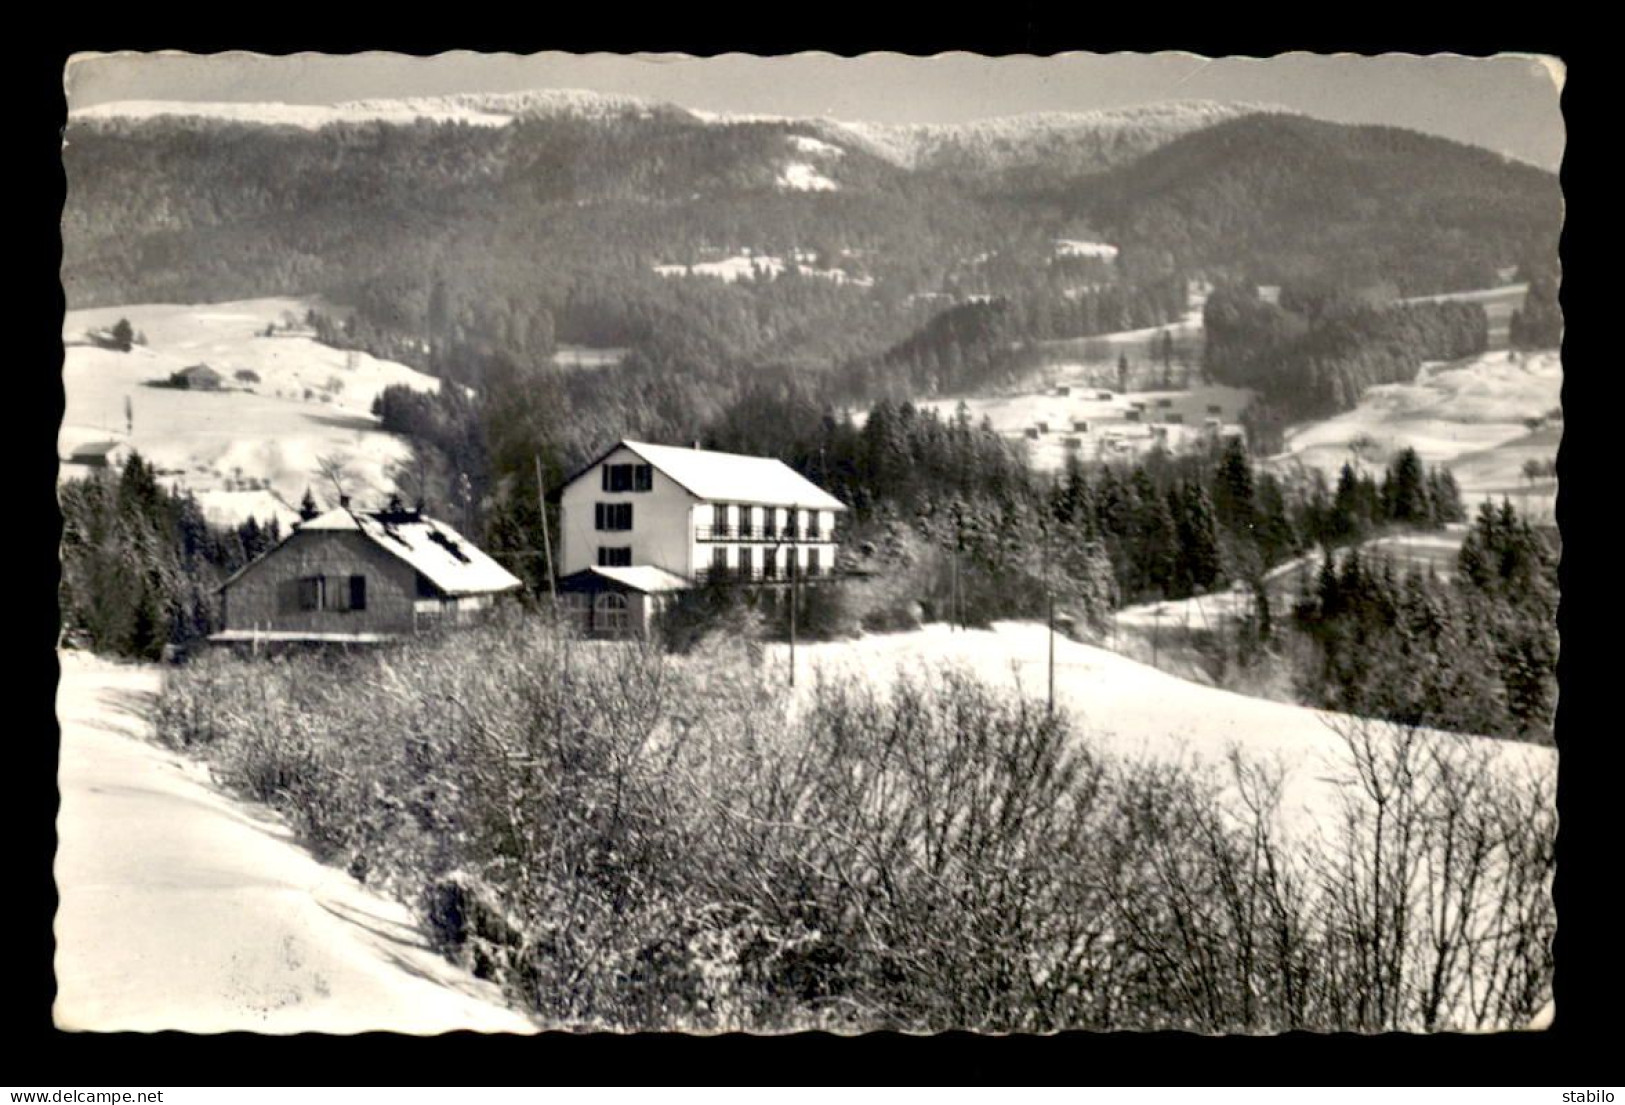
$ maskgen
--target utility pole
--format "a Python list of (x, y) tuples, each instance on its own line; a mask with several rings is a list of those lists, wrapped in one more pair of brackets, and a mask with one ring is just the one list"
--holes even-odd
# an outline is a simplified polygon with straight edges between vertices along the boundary
[(551, 551), (550, 535), (547, 516), (544, 486), (539, 454), (533, 454), (538, 488), (538, 500), (541, 522), (546, 566), (552, 610), (556, 620), (558, 612), (557, 590), (556, 579)]
[[(789, 545), (790, 563), (790, 612), (789, 627), (790, 631), (789, 650), (790, 669), (789, 674), (789, 685), (794, 688), (796, 680), (797, 595), (798, 571), (798, 550), (793, 537)], [(791, 508), (790, 514), (791, 526), (795, 525), (796, 509)]]
[(1042, 572), (1046, 596), (1048, 639), (1048, 712), (1054, 714), (1055, 698), (1055, 646), (1054, 599), (1049, 570), (1049, 523), (1047, 517), (1042, 524)]

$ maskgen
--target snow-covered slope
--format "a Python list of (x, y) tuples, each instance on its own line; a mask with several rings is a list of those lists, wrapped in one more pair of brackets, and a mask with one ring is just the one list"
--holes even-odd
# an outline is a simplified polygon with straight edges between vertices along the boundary
[(1102, 166), (1128, 152), (1141, 153), (1187, 133), (1244, 115), (1285, 111), (1273, 105), (1195, 100), (1166, 102), (1085, 112), (1043, 112), (944, 124), (892, 124), (856, 121), (820, 120), (822, 127), (859, 143), (870, 152), (904, 167), (969, 168), (997, 169), (1059, 158)]
[[(323, 345), (299, 328), (265, 336), (266, 327), (303, 319), (313, 301), (279, 298), (204, 305), (136, 305), (68, 311), (63, 325), (65, 415), (59, 433), (59, 454), (66, 459), (78, 446), (107, 439), (125, 441), (167, 473), (162, 482), (195, 490), (211, 520), (224, 524), (274, 513), (285, 525), (306, 487), (318, 484), (316, 458), (337, 453), (349, 456), (361, 495), (376, 495), (389, 486), (388, 467), (408, 455), (405, 443), (382, 431), (370, 410), (374, 398), (390, 384), (436, 391), (439, 381), (403, 365)], [(175, 372), (201, 362), (221, 373), (228, 391), (204, 392), (151, 387)], [(86, 343), (86, 332), (109, 328), (123, 317), (148, 343), (123, 353)], [(84, 474), (76, 465), (63, 464), (63, 478)], [(127, 404), (134, 432), (126, 434)]]
[(680, 108), (628, 95), (564, 89), (543, 89), (509, 93), (458, 93), (435, 96), (365, 99), (327, 104), (293, 104), (277, 102), (223, 102), (134, 100), (110, 102), (72, 110), (69, 117), (76, 120), (148, 119), (163, 117), (239, 122), (315, 129), (337, 123), (379, 122), (409, 124), (421, 119), (484, 126), (503, 126), (522, 116), (569, 115), (591, 118), (613, 117), (628, 113), (647, 115), (655, 111), (680, 112)]
[(1562, 369), (1558, 351), (1517, 352), (1496, 350), (1463, 362), (1424, 365), (1414, 382), (1371, 387), (1353, 410), (1288, 432), (1285, 453), (1270, 460), (1271, 465), (1287, 472), (1301, 465), (1319, 469), (1334, 485), (1342, 465), (1352, 459), (1350, 444), (1361, 444), (1360, 462), (1379, 472), (1401, 448), (1413, 447), (1427, 464), (1450, 467), (1470, 508), (1483, 498), (1507, 496), (1536, 518), (1551, 520), (1556, 494), (1555, 480), (1527, 482), (1520, 472), (1526, 460), (1555, 460), (1561, 436), (1561, 423), (1549, 423), (1546, 416), (1561, 407)]
[(512, 117), (471, 109), (439, 106), (413, 101), (364, 101), (351, 104), (298, 104), (263, 102), (117, 101), (72, 111), (71, 120), (96, 121), (122, 119), (137, 120), (164, 118), (220, 121), (315, 129), (339, 123), (381, 122), (410, 124), (421, 118), (443, 123), (457, 121), (473, 125), (500, 126), (510, 123)]
[[(1282, 822), (1289, 830), (1312, 831), (1336, 810), (1339, 777), (1345, 774), (1345, 751), (1336, 728), (1349, 724), (1349, 718), (1191, 683), (1113, 652), (1058, 636), (1055, 641), (1056, 699), (1088, 737), (1106, 751), (1128, 757), (1193, 761), (1219, 767), (1232, 747), (1248, 762), (1280, 766), (1284, 771)], [(900, 671), (923, 673), (945, 663), (963, 666), (991, 683), (1042, 699), (1046, 692), (1048, 635), (1042, 624), (1006, 622), (987, 630), (957, 631), (938, 623), (907, 633), (867, 636), (857, 640), (803, 644), (797, 648), (797, 691), (804, 696), (817, 678), (865, 680), (885, 685)], [(1465, 737), (1482, 746), (1501, 770), (1513, 773), (1547, 769), (1555, 765), (1555, 750), (1519, 743)], [(787, 646), (774, 645), (768, 663), (787, 666)]]
[(821, 136), (794, 135), (795, 149), (813, 159), (839, 157), (848, 148), (858, 148), (902, 167), (981, 171), (1044, 162), (1079, 170), (1100, 169), (1199, 129), (1242, 115), (1285, 110), (1265, 104), (1175, 101), (1083, 112), (1046, 112), (941, 124), (905, 124), (691, 110), (669, 103), (624, 94), (572, 89), (538, 89), (503, 93), (468, 92), (418, 97), (365, 99), (326, 104), (159, 101), (118, 101), (71, 110), (70, 118), (78, 121), (167, 118), (228, 121), (315, 129), (337, 123), (379, 122), (409, 124), (420, 119), (499, 127), (519, 118), (563, 115), (591, 119), (666, 116), (719, 126), (749, 123), (808, 124)]
[(147, 743), (136, 708), (159, 687), (160, 672), (149, 666), (117, 665), (79, 653), (63, 653), (57, 708), (62, 731), (55, 876), (60, 902), (55, 920), (57, 997), (52, 1014), (58, 1027), (76, 1030), (294, 1033), (308, 1031), (344, 1034), (376, 1030), (418, 1034), (461, 1030), (528, 1033), (536, 1030), (526, 1018), (504, 1006), (495, 987), (461, 972), (430, 949), (405, 907), (373, 893), (338, 869), (322, 865), (293, 842), (289, 830), (262, 811), (223, 797), (208, 781), (206, 769)]

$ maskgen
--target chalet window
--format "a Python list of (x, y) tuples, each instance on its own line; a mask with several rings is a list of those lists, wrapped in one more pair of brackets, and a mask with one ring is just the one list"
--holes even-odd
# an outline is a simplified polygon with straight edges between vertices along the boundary
[(738, 567), (740, 577), (748, 579), (753, 575), (753, 550), (749, 547), (741, 547), (738, 554), (739, 560)]
[(600, 531), (630, 531), (633, 527), (633, 503), (595, 503), (595, 528)]
[(324, 609), (325, 587), (325, 579), (320, 576), (302, 578), (298, 580), (298, 609), (302, 611), (317, 611)]
[(820, 558), (821, 549), (814, 547), (808, 550), (807, 573), (810, 577), (820, 574), (821, 569)]
[(652, 491), (652, 465), (615, 464), (603, 466), (602, 491), (613, 492)]
[(598, 551), (598, 565), (602, 567), (629, 567), (632, 563), (631, 555), (632, 551), (630, 547), (613, 547), (599, 546)]
[(766, 579), (777, 579), (777, 548), (765, 548), (763, 552), (763, 574)]
[(349, 579), (349, 609), (358, 611), (366, 609), (366, 577), (362, 575), (351, 575)]

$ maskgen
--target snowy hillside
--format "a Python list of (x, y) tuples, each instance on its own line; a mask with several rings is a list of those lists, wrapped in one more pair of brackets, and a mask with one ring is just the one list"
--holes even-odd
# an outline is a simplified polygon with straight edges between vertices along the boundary
[[(678, 105), (625, 94), (573, 89), (539, 89), (500, 93), (469, 92), (407, 98), (373, 98), (325, 104), (121, 100), (73, 110), (69, 117), (81, 121), (167, 118), (224, 121), (316, 129), (338, 123), (381, 122), (406, 125), (420, 120), (500, 127), (520, 118), (563, 116), (587, 119), (668, 116), (722, 127), (746, 123), (811, 124), (823, 136), (793, 135), (796, 150), (814, 160), (838, 157), (852, 146), (902, 167), (981, 171), (1054, 160), (1080, 170), (1098, 170), (1186, 134), (1243, 115), (1285, 110), (1267, 104), (1173, 101), (1084, 112), (1047, 112), (938, 124), (905, 124), (690, 110)], [(823, 190), (829, 186), (794, 182), (823, 179), (816, 168), (794, 170), (786, 187)]]
[(137, 712), (159, 689), (161, 673), (154, 667), (110, 663), (82, 653), (62, 653), (57, 712), (62, 728), (55, 878), (61, 898), (55, 920), (57, 992), (52, 1014), (58, 1027), (78, 1030), (296, 1033), (310, 1031), (343, 1034), (380, 1030), (406, 1033), (535, 1031), (529, 1020), (505, 1006), (496, 987), (462, 972), (431, 950), (409, 911), (336, 868), (322, 865), (295, 842), (288, 828), (265, 812), (224, 796), (210, 783), (207, 769), (149, 743), (150, 727)]
[(72, 111), (71, 120), (92, 121), (120, 119), (143, 120), (158, 118), (189, 119), (234, 122), (274, 126), (291, 126), (311, 130), (339, 123), (383, 122), (407, 125), (423, 118), (437, 122), (459, 122), (482, 126), (503, 126), (511, 122), (511, 116), (424, 101), (403, 100), (399, 101), (360, 101), (348, 104), (294, 104), (271, 102), (117, 101)]
[(1184, 134), (1244, 115), (1285, 111), (1272, 105), (1205, 101), (1172, 101), (1085, 112), (1044, 112), (943, 124), (892, 124), (856, 121), (819, 121), (834, 133), (859, 142), (866, 150), (908, 168), (961, 168), (973, 165), (995, 169), (1060, 157), (1088, 157), (1104, 163), (1128, 147), (1140, 153)]
[(1273, 466), (1286, 471), (1301, 465), (1321, 470), (1333, 484), (1342, 465), (1352, 459), (1351, 445), (1359, 445), (1359, 461), (1379, 471), (1400, 448), (1413, 447), (1427, 464), (1449, 465), (1470, 508), (1485, 496), (1507, 496), (1536, 518), (1551, 519), (1556, 493), (1555, 480), (1527, 482), (1520, 473), (1525, 460), (1555, 460), (1561, 434), (1561, 422), (1548, 419), (1561, 406), (1562, 367), (1556, 350), (1525, 353), (1494, 351), (1465, 362), (1424, 365), (1415, 382), (1370, 387), (1354, 410), (1288, 432), (1285, 453), (1270, 460)]
[(509, 93), (458, 93), (436, 96), (364, 99), (327, 104), (131, 100), (111, 102), (73, 110), (70, 115), (74, 120), (149, 119), (160, 117), (203, 119), (316, 129), (338, 123), (381, 122), (407, 125), (421, 119), (437, 122), (458, 122), (479, 126), (503, 126), (520, 117), (566, 115), (588, 118), (607, 118), (629, 113), (647, 116), (655, 111), (680, 112), (679, 108), (627, 95), (560, 89), (543, 89)]
[[(349, 457), (361, 494), (380, 493), (389, 486), (387, 467), (407, 455), (406, 444), (380, 430), (370, 410), (374, 398), (390, 384), (436, 391), (439, 381), (403, 365), (325, 346), (298, 327), (266, 336), (266, 329), (303, 318), (311, 300), (265, 299), (198, 306), (138, 305), (69, 311), (63, 324), (65, 415), (59, 434), (59, 454), (65, 459), (81, 446), (98, 441), (126, 441), (165, 472), (164, 483), (194, 490), (212, 521), (222, 524), (274, 515), (286, 523), (307, 486), (317, 485), (317, 457), (339, 453)], [(193, 391), (150, 386), (196, 364), (206, 364), (224, 376), (224, 391)], [(86, 333), (111, 328), (122, 317), (147, 340), (124, 354), (88, 343)], [(84, 474), (78, 464), (62, 464), (62, 479)], [(126, 411), (134, 431), (127, 434)]]
[[(1056, 636), (1056, 704), (1070, 713), (1077, 726), (1104, 749), (1127, 757), (1195, 761), (1218, 767), (1233, 747), (1249, 762), (1278, 765), (1285, 770), (1283, 816), (1286, 827), (1307, 831), (1333, 814), (1344, 748), (1335, 727), (1348, 724), (1346, 717), (1191, 683), (1110, 651)], [(1042, 624), (1006, 622), (987, 630), (957, 631), (938, 623), (914, 632), (864, 637), (858, 640), (804, 644), (797, 648), (797, 691), (804, 697), (818, 679), (864, 679), (885, 685), (900, 671), (922, 674), (943, 663), (965, 666), (987, 681), (1042, 699), (1046, 692), (1048, 633)], [(1525, 743), (1476, 740), (1507, 773), (1552, 766), (1556, 751)], [(787, 646), (773, 645), (767, 663), (782, 666), (788, 663)]]

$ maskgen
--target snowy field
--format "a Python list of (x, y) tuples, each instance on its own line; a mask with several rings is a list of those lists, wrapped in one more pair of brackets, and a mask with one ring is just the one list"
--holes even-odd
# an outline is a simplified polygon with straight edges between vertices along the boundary
[(1535, 518), (1551, 518), (1556, 490), (1554, 480), (1527, 482), (1519, 472), (1525, 460), (1555, 460), (1562, 429), (1544, 419), (1561, 404), (1562, 370), (1556, 350), (1519, 354), (1492, 352), (1462, 363), (1424, 365), (1415, 382), (1370, 387), (1354, 410), (1288, 431), (1285, 452), (1267, 463), (1285, 472), (1301, 466), (1320, 469), (1334, 483), (1343, 463), (1352, 460), (1351, 445), (1361, 443), (1360, 461), (1374, 472), (1380, 472), (1400, 449), (1410, 445), (1428, 465), (1449, 465), (1470, 509), (1482, 498), (1507, 496)]
[[(712, 278), (728, 283), (757, 279), (771, 279), (781, 275), (789, 268), (786, 259), (773, 254), (757, 253), (747, 249), (733, 255), (691, 264), (663, 263), (652, 266), (654, 272), (665, 277), (695, 276)], [(840, 269), (825, 269), (816, 267), (814, 254), (805, 251), (795, 256), (794, 260), (801, 274), (859, 287), (871, 287), (874, 279), (864, 276), (853, 276)]]
[(624, 360), (628, 352), (627, 347), (599, 347), (565, 344), (555, 345), (552, 363), (555, 367), (568, 370), (583, 369), (588, 370), (616, 366)]
[[(75, 448), (94, 441), (123, 440), (168, 473), (162, 481), (196, 491), (211, 519), (222, 524), (275, 511), (286, 523), (307, 485), (322, 493), (315, 472), (318, 456), (340, 453), (350, 456), (361, 495), (380, 494), (389, 486), (387, 467), (408, 454), (404, 442), (382, 432), (369, 407), (385, 386), (402, 385), (433, 392), (440, 382), (404, 365), (321, 345), (304, 331), (264, 336), (268, 325), (302, 318), (314, 301), (274, 298), (199, 306), (137, 305), (69, 311), (64, 322), (64, 420), (59, 432), (59, 454), (65, 459)], [(199, 362), (209, 365), (226, 379), (222, 392), (192, 391), (148, 386)], [(85, 332), (109, 328), (123, 317), (148, 341), (124, 354), (86, 343)], [(77, 465), (63, 464), (61, 479), (84, 474)], [(133, 416), (133, 433), (126, 435), (126, 402)]]
[[(1252, 395), (1244, 389), (1214, 386), (1177, 390), (1118, 391), (1071, 382), (1064, 372), (1056, 372), (1057, 385), (1041, 391), (1009, 396), (964, 398), (974, 424), (986, 417), (1000, 434), (1025, 442), (1034, 468), (1050, 471), (1062, 469), (1067, 453), (1075, 453), (1083, 461), (1126, 459), (1150, 449), (1159, 440), (1176, 452), (1213, 433), (1240, 433), (1236, 420)], [(935, 409), (944, 420), (954, 417), (959, 398), (924, 400), (917, 405)], [(1142, 405), (1138, 421), (1130, 420), (1136, 404)], [(1218, 420), (1218, 426), (1204, 425), (1210, 417)], [(1064, 397), (1057, 392), (1064, 386), (1069, 392)], [(1182, 421), (1170, 423), (1170, 414)]]
[(264, 810), (225, 797), (208, 782), (206, 768), (145, 742), (147, 727), (135, 711), (159, 688), (160, 672), (152, 666), (120, 665), (79, 653), (61, 653), (62, 675), (56, 706), (62, 730), (55, 876), (58, 890), (55, 1024), (69, 1030), (297, 1033), (307, 1031), (343, 1034), (377, 1030), (417, 1034), (451, 1031), (533, 1032), (531, 1021), (504, 1006), (494, 985), (473, 979), (430, 949), (405, 907), (375, 895), (342, 871), (322, 865), (294, 843), (290, 831)]
[[(1313, 831), (1318, 824), (1329, 828), (1337, 807), (1338, 778), (1345, 773), (1342, 742), (1332, 726), (1348, 719), (1299, 706), (1249, 697), (1183, 680), (1110, 651), (1055, 636), (1056, 704), (1070, 713), (1078, 728), (1107, 752), (1134, 758), (1195, 762), (1221, 767), (1233, 747), (1246, 762), (1280, 766), (1284, 772), (1282, 820), (1288, 831)], [(922, 674), (943, 663), (960, 665), (992, 683), (1042, 700), (1046, 693), (1048, 633), (1042, 624), (1005, 622), (986, 630), (957, 631), (937, 623), (909, 633), (868, 636), (858, 640), (800, 645), (797, 650), (797, 690), (804, 697), (817, 678), (866, 680), (884, 686), (900, 671)], [(1484, 746), (1502, 771), (1521, 772), (1555, 765), (1555, 750), (1520, 743), (1466, 738)], [(787, 645), (772, 645), (767, 663), (787, 666)]]

